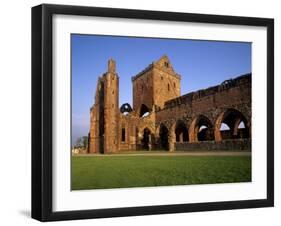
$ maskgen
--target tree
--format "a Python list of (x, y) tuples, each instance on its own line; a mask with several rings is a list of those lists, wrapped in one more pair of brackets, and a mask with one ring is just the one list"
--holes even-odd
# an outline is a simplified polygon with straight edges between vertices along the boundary
[(83, 137), (79, 137), (76, 142), (75, 147), (86, 148), (88, 147), (88, 137), (86, 136), (81, 136)]

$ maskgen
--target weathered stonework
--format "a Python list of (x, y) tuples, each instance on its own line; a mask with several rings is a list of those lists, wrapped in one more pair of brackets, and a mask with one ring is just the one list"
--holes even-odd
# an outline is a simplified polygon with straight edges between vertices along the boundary
[(210, 141), (205, 141), (193, 143), (185, 142), (180, 143), (180, 142), (175, 143), (176, 149), (182, 151), (198, 151), (202, 150), (207, 151), (215, 151), (213, 150), (228, 151), (230, 150), (235, 151), (247, 151), (251, 149), (251, 139), (230, 139), (226, 140), (223, 140), (219, 142), (214, 140)]
[(140, 109), (141, 105), (144, 104), (151, 110), (153, 106), (163, 108), (166, 101), (173, 99), (180, 96), (180, 82), (181, 76), (175, 73), (173, 68), (167, 56), (163, 56), (160, 60), (151, 64), (143, 71), (138, 74), (132, 78), (133, 88), (133, 109)]
[[(167, 56), (164, 55), (161, 59), (151, 64), (145, 69), (137, 75), (132, 77), (133, 91), (133, 107), (126, 103), (119, 108), (119, 77), (116, 71), (115, 61), (109, 60), (107, 72), (99, 78), (96, 89), (95, 102), (90, 111), (89, 153), (105, 153), (116, 152), (124, 150), (152, 150), (157, 149), (174, 151), (188, 147), (192, 147), (197, 150), (196, 145), (201, 148), (209, 147), (200, 143), (204, 142), (218, 148), (221, 143), (222, 150), (228, 147), (237, 147), (243, 138), (246, 144), (251, 137), (251, 74), (242, 75), (234, 79), (227, 80), (216, 86), (183, 95), (180, 95), (180, 82), (181, 76), (175, 72)], [(228, 130), (221, 130), (221, 124), (227, 125)], [(251, 145), (244, 145), (248, 149)]]

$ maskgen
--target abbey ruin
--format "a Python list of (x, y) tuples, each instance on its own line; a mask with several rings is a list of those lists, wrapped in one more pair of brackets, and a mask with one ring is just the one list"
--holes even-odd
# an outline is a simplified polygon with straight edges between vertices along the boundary
[[(114, 60), (109, 59), (107, 72), (98, 78), (94, 103), (90, 110), (90, 123), (88, 153), (111, 153), (135, 150), (160, 150), (175, 151), (180, 150), (184, 151), (193, 150), (251, 150), (251, 73), (227, 80), (216, 86), (181, 95), (181, 75), (176, 73), (166, 54), (158, 60), (152, 63), (132, 78), (133, 94), (133, 100), (132, 107), (128, 102), (119, 106), (119, 76), (116, 71), (116, 64)], [(226, 129), (222, 129), (223, 123)]]

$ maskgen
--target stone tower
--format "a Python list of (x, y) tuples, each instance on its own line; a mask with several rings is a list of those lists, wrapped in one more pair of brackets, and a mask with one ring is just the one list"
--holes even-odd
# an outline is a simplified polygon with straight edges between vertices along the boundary
[(180, 84), (181, 76), (176, 73), (175, 72), (167, 56), (163, 55), (158, 61), (152, 63), (148, 67), (132, 78), (133, 88), (133, 107), (135, 111), (139, 111), (141, 115), (144, 106), (150, 111), (154, 106), (162, 108), (164, 107), (164, 103), (169, 100), (180, 96)]
[(119, 118), (119, 78), (116, 72), (116, 63), (112, 58), (108, 62), (108, 68), (106, 73), (105, 73), (99, 78), (96, 91), (95, 99), (95, 103), (90, 111), (90, 122), (89, 145), (89, 153), (104, 153), (117, 152), (119, 143), (118, 140)]
[(105, 83), (104, 90), (105, 94), (104, 101), (104, 131), (105, 129), (104, 136), (104, 151), (105, 153), (112, 152), (116, 152), (118, 149), (118, 143), (119, 121), (119, 78), (116, 72), (116, 64), (114, 60), (110, 59), (108, 62), (108, 70), (106, 74), (104, 75)]

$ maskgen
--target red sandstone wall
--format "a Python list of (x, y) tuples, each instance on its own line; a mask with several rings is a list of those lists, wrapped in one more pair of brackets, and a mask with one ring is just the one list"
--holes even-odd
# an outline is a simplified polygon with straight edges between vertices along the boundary
[(156, 123), (160, 123), (164, 121), (174, 121), (178, 119), (185, 118), (190, 124), (192, 119), (201, 114), (206, 116), (214, 123), (217, 118), (222, 111), (228, 108), (232, 108), (236, 109), (242, 113), (247, 119), (247, 120), (251, 121), (251, 77), (246, 77), (248, 78), (243, 78), (241, 82), (237, 82), (235, 86), (229, 87), (218, 86), (209, 90), (208, 89), (185, 95), (181, 97), (171, 101), (166, 104), (164, 109), (157, 112), (156, 117)]
[(173, 99), (180, 96), (180, 78), (175, 76), (175, 74), (170, 73), (167, 71), (157, 67), (153, 67), (153, 96), (154, 104), (162, 108), (163, 108), (166, 101)]
[(105, 84), (104, 113), (104, 151), (105, 153), (118, 151), (118, 142), (119, 114), (119, 78), (115, 70), (115, 62), (112, 60), (109, 61), (108, 71), (105, 76)]
[(174, 72), (173, 68), (167, 56), (164, 55), (160, 60), (149, 65), (144, 71), (133, 77), (133, 107), (135, 111), (139, 111), (138, 110), (143, 103), (151, 110), (153, 105), (159, 106), (160, 108), (164, 107), (165, 102), (180, 96), (180, 76)]
[(152, 109), (153, 101), (153, 84), (152, 71), (150, 70), (144, 73), (144, 74), (137, 78), (133, 81), (133, 109), (136, 111), (138, 111), (141, 105), (144, 104), (150, 109)]
[[(89, 149), (90, 153), (100, 153), (115, 152), (121, 150), (135, 150), (141, 142), (143, 132), (146, 127), (151, 133), (152, 141), (157, 147), (157, 139), (159, 139), (159, 125), (164, 124), (169, 131), (169, 147), (170, 151), (174, 150), (176, 122), (180, 120), (185, 124), (189, 134), (189, 142), (197, 142), (198, 126), (196, 121), (203, 117), (207, 120), (216, 141), (220, 141), (223, 138), (219, 129), (225, 113), (227, 109), (234, 109), (243, 115), (247, 122), (247, 127), (250, 133), (251, 123), (251, 75), (244, 75), (232, 80), (226, 81), (220, 85), (180, 96), (180, 76), (175, 73), (169, 62), (167, 57), (164, 56), (158, 61), (152, 64), (138, 75), (133, 78), (133, 98), (134, 110), (127, 115), (121, 114), (119, 108), (119, 78), (115, 71), (115, 61), (109, 60), (108, 72), (99, 79), (96, 92), (95, 103), (91, 110), (90, 142)], [(150, 114), (145, 117), (140, 117), (139, 112), (139, 108), (144, 103), (150, 110)], [(235, 132), (242, 117), (238, 118), (233, 118), (231, 127), (236, 127)], [(122, 142), (122, 128), (125, 128), (125, 140)]]
[(102, 113), (103, 108), (104, 82), (101, 76), (98, 80), (96, 90), (95, 98), (95, 102), (91, 109), (90, 110), (90, 126), (89, 137), (90, 135), (89, 144), (89, 153), (96, 153), (100, 152), (100, 127), (100, 123), (103, 123), (103, 117), (99, 115)]

